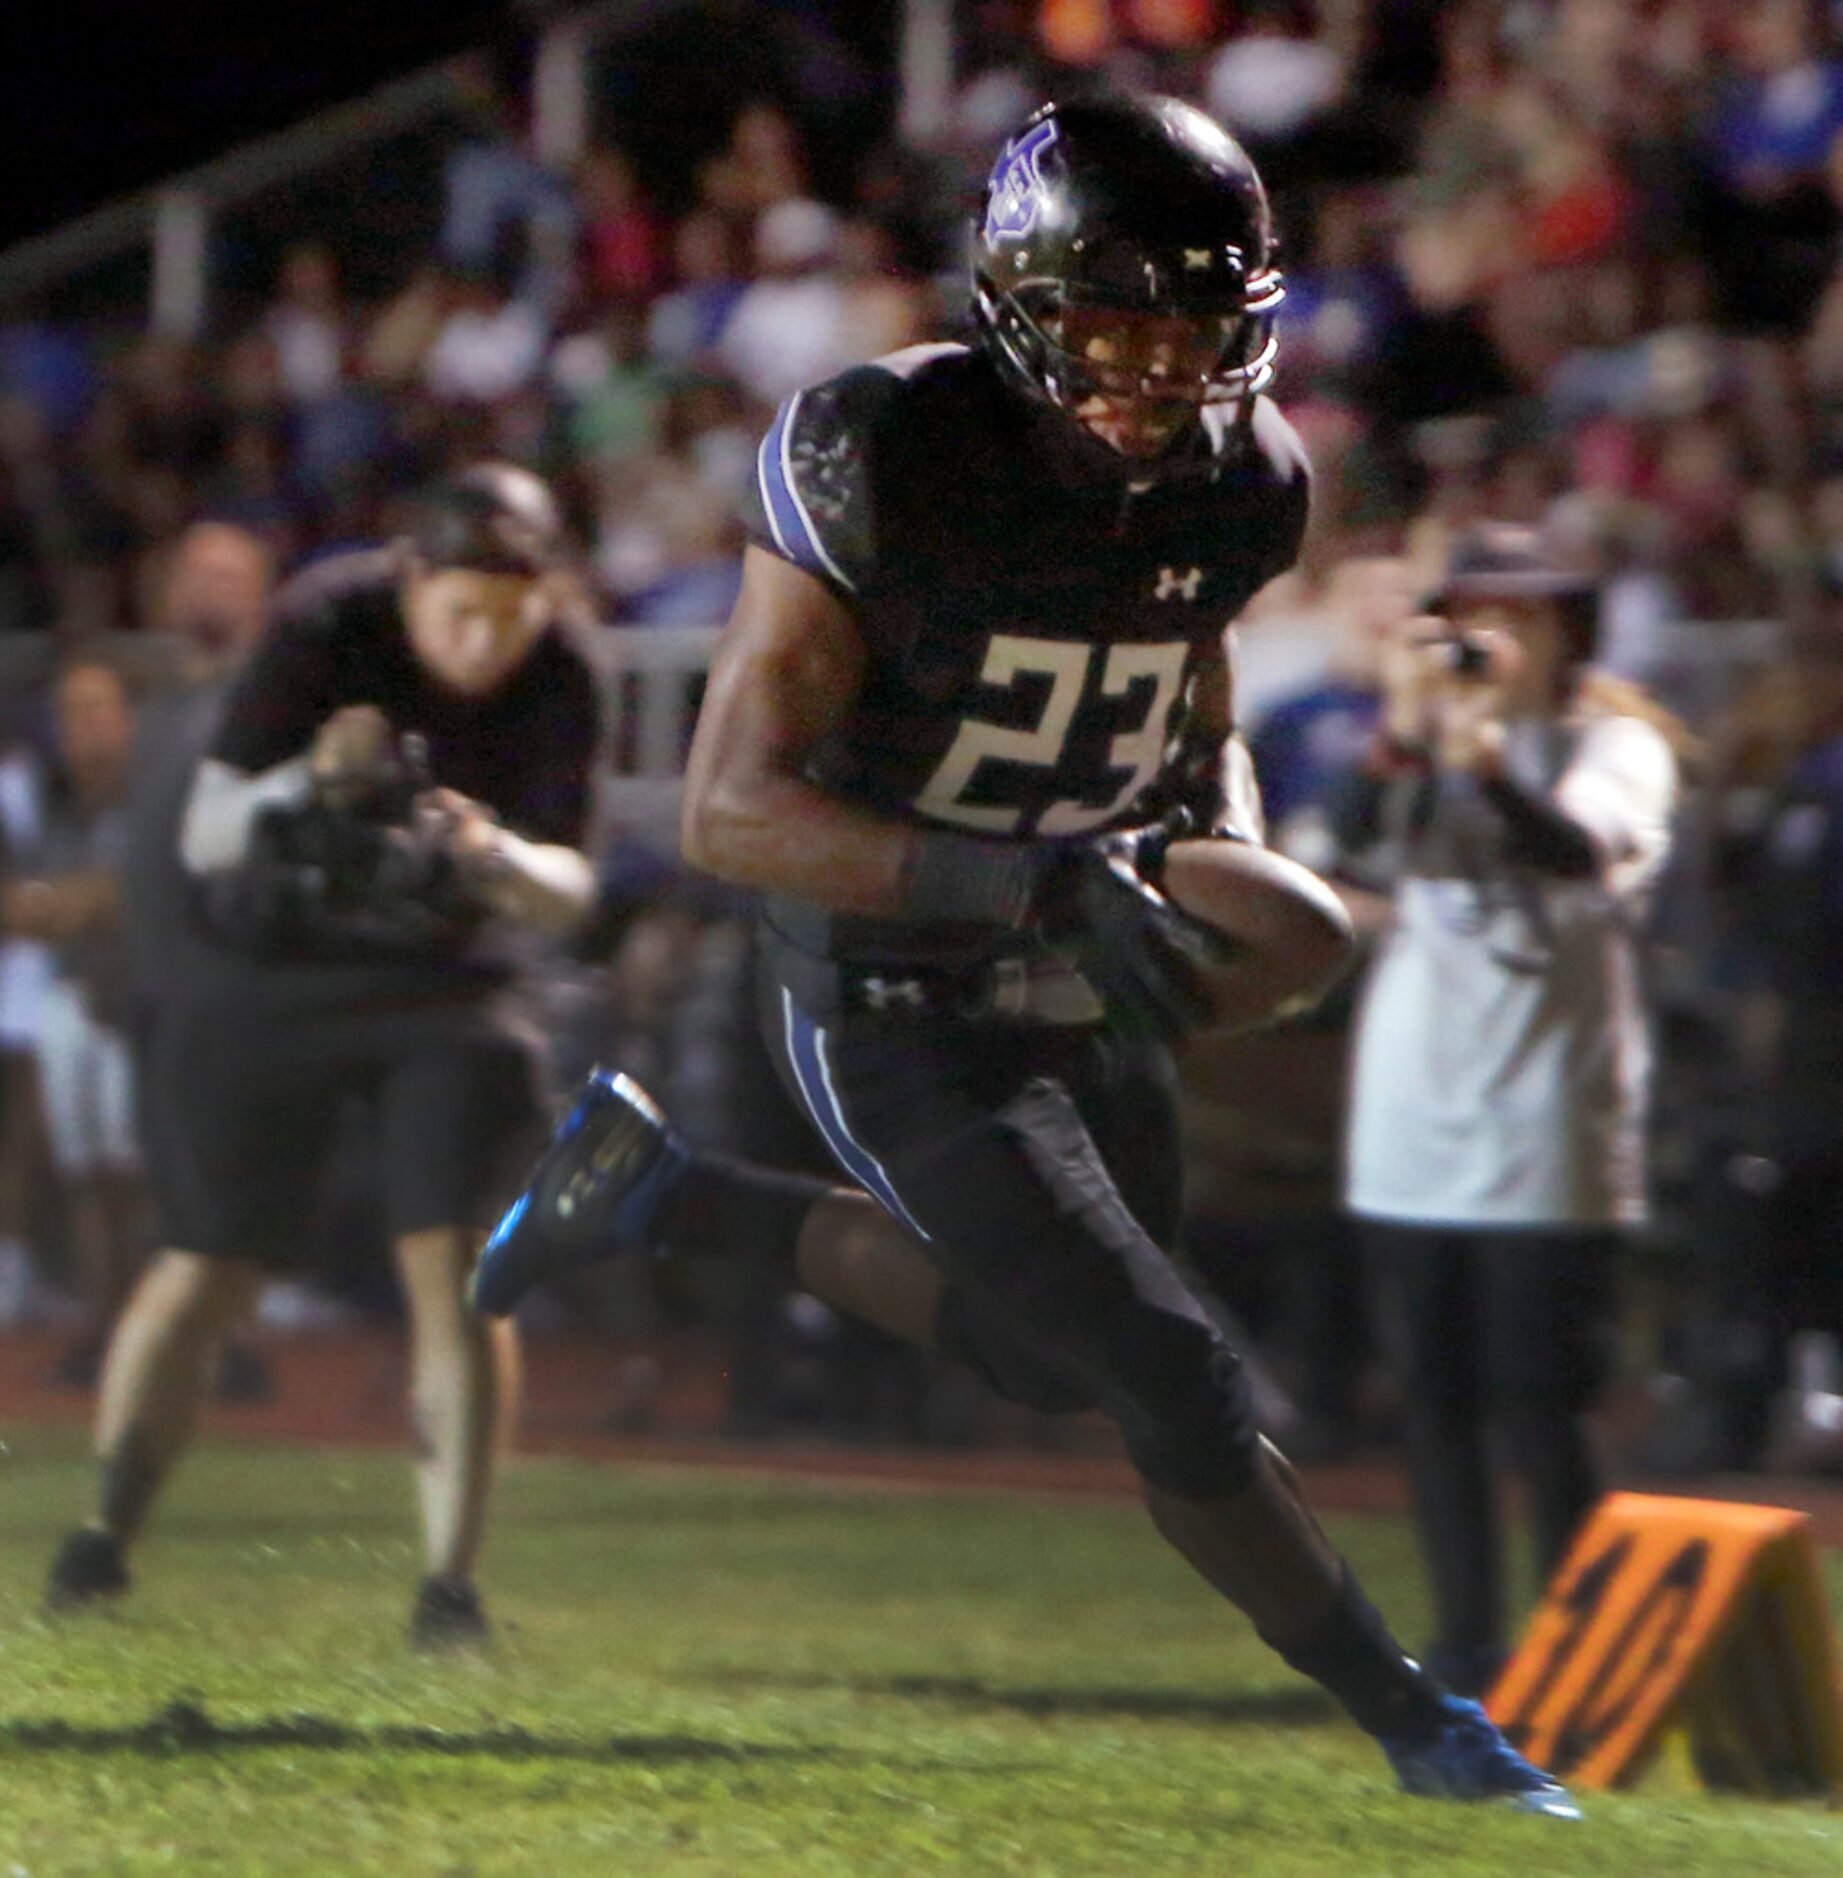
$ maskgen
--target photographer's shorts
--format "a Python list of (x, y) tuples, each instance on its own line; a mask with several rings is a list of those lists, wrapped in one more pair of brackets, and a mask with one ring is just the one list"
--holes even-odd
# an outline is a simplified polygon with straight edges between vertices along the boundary
[(207, 1255), (290, 1265), (305, 1256), (336, 1132), (353, 1102), (361, 1108), (392, 1237), (441, 1226), (488, 1227), (541, 1147), (545, 1126), (535, 1042), (480, 1000), (451, 1000), (383, 1008), (242, 1016), (233, 1008), (164, 1011), (148, 1036), (148, 1132), (169, 1245)]

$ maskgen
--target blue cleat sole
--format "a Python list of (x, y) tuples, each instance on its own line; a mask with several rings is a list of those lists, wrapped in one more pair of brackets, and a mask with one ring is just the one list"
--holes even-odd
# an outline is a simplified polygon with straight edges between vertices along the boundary
[(650, 1246), (652, 1215), (691, 1159), (688, 1148), (647, 1093), (626, 1075), (598, 1071), (592, 1076), (558, 1130), (527, 1185), (496, 1226), (477, 1261), (468, 1290), (473, 1309), (490, 1316), (508, 1315), (528, 1291), (574, 1269)]
[(1432, 1739), (1412, 1741), (1384, 1739), (1381, 1743), (1404, 1791), (1417, 1796), (1492, 1804), (1545, 1817), (1578, 1821), (1584, 1816), (1567, 1788), (1517, 1753), (1478, 1702), (1449, 1695), (1443, 1699), (1447, 1722)]

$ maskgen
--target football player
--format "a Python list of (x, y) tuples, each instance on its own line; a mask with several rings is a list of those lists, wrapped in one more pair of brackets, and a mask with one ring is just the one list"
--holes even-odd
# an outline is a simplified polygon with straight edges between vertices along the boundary
[(1513, 1752), (1480, 1708), (1450, 1695), (1400, 1649), (1305, 1506), (1292, 1470), (1256, 1430), (1244, 1368), (1172, 1263), (1180, 1173), (1166, 1045), (1200, 1024), (1254, 1022), (1322, 989), (1346, 962), (1348, 925), (1322, 882), (1260, 846), (1258, 805), (1231, 721), (1225, 630), (1254, 593), (1294, 562), (1307, 518), (1308, 472), (1297, 437), (1264, 393), (1282, 287), (1264, 188), (1240, 146), (1191, 106), (1153, 97), (1045, 106), (1001, 153), (974, 233), (977, 344), (918, 346), (790, 397), (760, 446), (755, 540), (691, 753), (683, 844), (694, 865), (760, 892), (766, 1033), (784, 1074), (857, 1190), (844, 1192), (693, 1153), (625, 1077), (595, 1079), (475, 1271), (476, 1303), (504, 1312), (532, 1282), (610, 1247), (693, 1246), (781, 1260), (790, 1281), (897, 1334), (959, 1354), (1011, 1399), (1046, 1409), (1099, 1408), (1118, 1423), (1156, 1527), (1288, 1662), (1329, 1689), (1383, 1746), (1409, 1789), (1573, 1815), (1564, 1790)]

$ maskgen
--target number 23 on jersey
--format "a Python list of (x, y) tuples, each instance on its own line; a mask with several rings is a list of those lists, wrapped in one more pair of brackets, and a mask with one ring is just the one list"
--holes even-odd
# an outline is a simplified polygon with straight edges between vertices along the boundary
[[(999, 762), (1053, 770), (1061, 765), (1099, 646), (1002, 633), (991, 638), (980, 677), (985, 684), (1008, 687), (1025, 676), (1048, 677), (1051, 689), (1037, 726), (1023, 729), (964, 719), (949, 749), (916, 799), (916, 809), (935, 819), (1002, 836), (1016, 831), (1025, 813), (1020, 807), (983, 804), (964, 800), (982, 763)], [(1151, 680), (1146, 711), (1138, 726), (1113, 736), (1105, 758), (1109, 770), (1130, 772), (1111, 800), (1097, 806), (1077, 800), (1055, 801), (1038, 818), (1036, 833), (1049, 836), (1075, 835), (1099, 828), (1125, 810), (1158, 775), (1168, 743), (1172, 716), (1182, 696), (1189, 641), (1115, 644), (1108, 646), (1098, 692), (1102, 698), (1124, 698), (1137, 681)]]

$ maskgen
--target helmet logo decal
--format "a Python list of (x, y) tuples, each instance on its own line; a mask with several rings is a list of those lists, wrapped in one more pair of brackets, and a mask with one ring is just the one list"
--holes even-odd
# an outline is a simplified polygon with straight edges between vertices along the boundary
[(1034, 231), (1048, 190), (1041, 168), (1042, 156), (1058, 141), (1057, 125), (1052, 119), (1027, 130), (1007, 143), (996, 165), (989, 186), (983, 234), (988, 243), (1003, 235), (1018, 239)]

